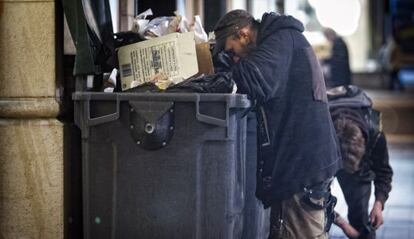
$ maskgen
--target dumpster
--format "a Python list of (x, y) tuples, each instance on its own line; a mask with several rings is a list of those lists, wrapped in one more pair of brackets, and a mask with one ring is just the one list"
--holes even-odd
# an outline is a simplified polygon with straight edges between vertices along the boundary
[(246, 118), (244, 114), (250, 103), (245, 95), (231, 94), (163, 93), (107, 93), (77, 92), (72, 95), (75, 103), (75, 120), (82, 133), (82, 162), (84, 238), (180, 238), (241, 238), (243, 231), (243, 217), (245, 200)]

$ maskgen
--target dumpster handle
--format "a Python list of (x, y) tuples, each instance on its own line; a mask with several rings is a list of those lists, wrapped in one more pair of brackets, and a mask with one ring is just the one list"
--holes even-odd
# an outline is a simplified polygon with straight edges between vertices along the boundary
[(196, 117), (198, 121), (213, 125), (215, 125), (223, 127), (228, 127), (229, 112), (229, 108), (228, 106), (229, 104), (227, 100), (226, 103), (226, 118), (224, 119), (222, 119), (200, 113), (200, 95), (197, 94), (195, 104), (196, 102)]
[(108, 122), (117, 120), (119, 118), (119, 114), (120, 102), (119, 97), (117, 94), (116, 101), (116, 112), (111, 114), (106, 115), (93, 118), (90, 117), (90, 101), (91, 95), (87, 95), (87, 98), (84, 102), (85, 111), (86, 119), (86, 125), (91, 126), (92, 126)]

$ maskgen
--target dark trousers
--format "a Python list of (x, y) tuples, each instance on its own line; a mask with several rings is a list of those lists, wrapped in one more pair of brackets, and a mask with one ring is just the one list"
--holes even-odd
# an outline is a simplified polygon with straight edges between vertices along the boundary
[(375, 231), (370, 224), (368, 211), (369, 209), (369, 202), (371, 191), (371, 181), (364, 181), (360, 179), (354, 175), (341, 171), (337, 173), (337, 178), (343, 192), (346, 202), (348, 206), (348, 219), (350, 224), (357, 230), (361, 233), (360, 239), (375, 239)]

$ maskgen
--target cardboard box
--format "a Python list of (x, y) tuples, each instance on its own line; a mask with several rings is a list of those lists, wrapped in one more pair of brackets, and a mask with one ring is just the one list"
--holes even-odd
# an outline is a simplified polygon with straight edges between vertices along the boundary
[(157, 74), (164, 74), (176, 84), (198, 73), (199, 71), (198, 67), (196, 50), (194, 38), (194, 32), (186, 33), (173, 33), (168, 35), (121, 47), (118, 52), (118, 58), (120, 70), (121, 83), (122, 90), (126, 90), (135, 87), (151, 80)]
[(201, 43), (196, 45), (196, 50), (198, 66), (199, 69), (197, 75), (201, 75), (203, 74), (207, 75), (214, 74), (214, 69), (210, 47), (209, 43)]

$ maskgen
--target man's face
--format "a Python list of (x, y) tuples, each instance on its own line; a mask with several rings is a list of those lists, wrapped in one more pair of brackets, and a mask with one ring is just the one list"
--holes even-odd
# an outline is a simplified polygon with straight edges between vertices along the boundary
[(235, 57), (239, 58), (243, 58), (247, 56), (246, 47), (243, 43), (241, 39), (235, 36), (228, 36), (225, 43), (225, 51), (232, 53)]
[(241, 58), (245, 58), (249, 54), (252, 49), (252, 45), (253, 41), (249, 38), (252, 37), (248, 34), (241, 33), (243, 34), (238, 33), (238, 35), (234, 35), (226, 37), (225, 47), (225, 51), (230, 52), (234, 54), (234, 57), (233, 57), (236, 62)]

